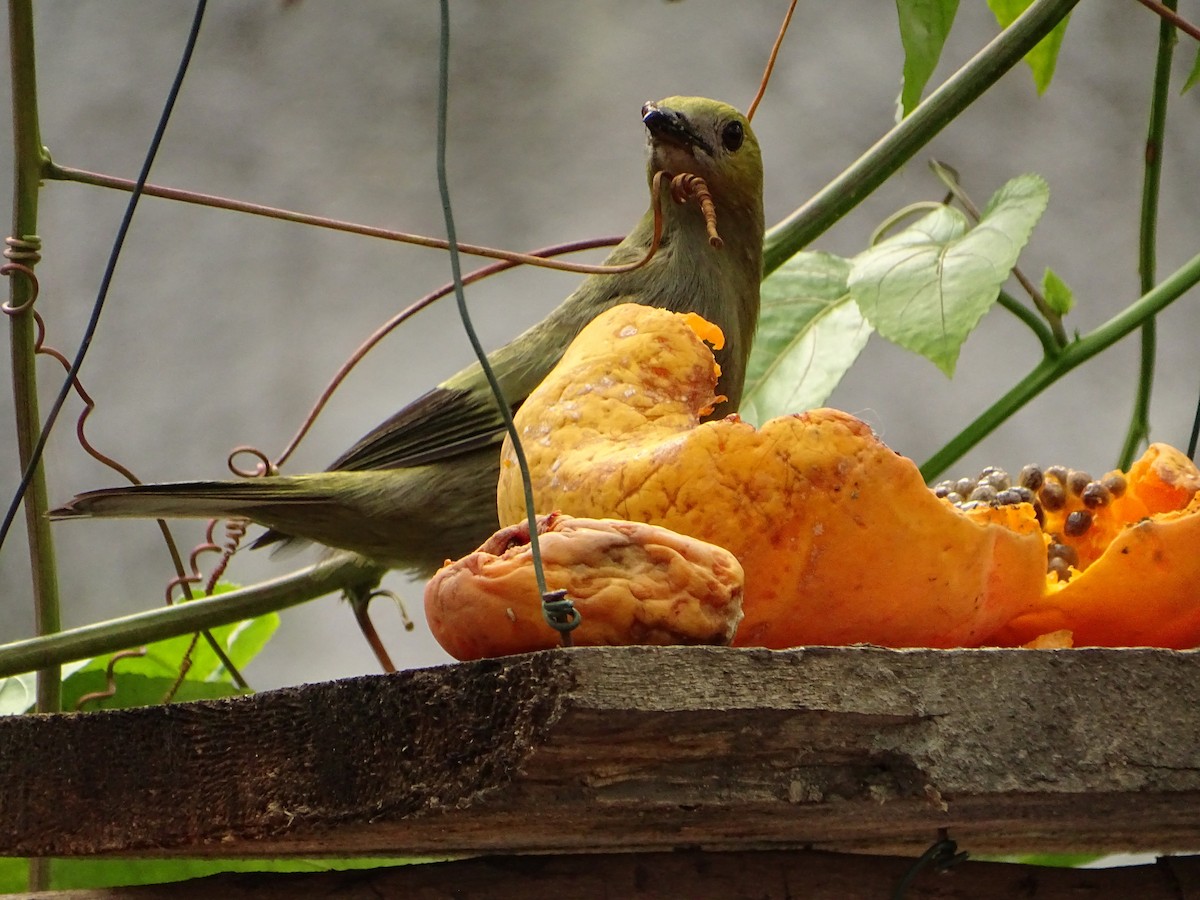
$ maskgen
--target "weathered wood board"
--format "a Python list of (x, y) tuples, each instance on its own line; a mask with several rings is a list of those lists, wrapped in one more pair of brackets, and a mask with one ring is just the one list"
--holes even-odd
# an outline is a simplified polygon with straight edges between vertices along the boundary
[(970, 852), (1200, 849), (1200, 653), (1157, 650), (893, 650), (855, 647), (773, 651), (714, 648), (599, 648), (549, 652), (312, 685), (230, 700), (107, 712), (0, 719), (0, 853), (8, 855), (153, 854), (223, 856), (503, 853), (807, 847), (916, 855), (943, 826)]

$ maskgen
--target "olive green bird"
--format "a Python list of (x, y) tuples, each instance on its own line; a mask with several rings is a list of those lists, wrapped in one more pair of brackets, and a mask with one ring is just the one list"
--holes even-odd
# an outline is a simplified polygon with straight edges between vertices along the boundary
[[(206, 518), (244, 517), (270, 528), (253, 546), (302, 540), (353, 551), (387, 567), (429, 574), (449, 559), (467, 555), (497, 529), (496, 492), (504, 424), (478, 362), (459, 372), (379, 425), (321, 473), (238, 480), (151, 484), (90, 491), (50, 513), (53, 518), (101, 517)], [(694, 202), (676, 204), (662, 185), (663, 231), (659, 250), (643, 267), (622, 273), (591, 275), (546, 318), (488, 357), (507, 398), (515, 409), (542, 380), (583, 326), (605, 309), (628, 302), (697, 313), (721, 327), (727, 343), (716, 355), (722, 374), (719, 389), (729, 400), (713, 414), (719, 416), (737, 408), (759, 311), (764, 226), (760, 148), (745, 116), (731, 106), (706, 98), (673, 97), (643, 106), (642, 117), (648, 133), (650, 182), (655, 171), (702, 176), (713, 197), (723, 248), (711, 247), (704, 219)], [(606, 260), (611, 265), (627, 264), (644, 258), (653, 240), (653, 213), (649, 210)]]

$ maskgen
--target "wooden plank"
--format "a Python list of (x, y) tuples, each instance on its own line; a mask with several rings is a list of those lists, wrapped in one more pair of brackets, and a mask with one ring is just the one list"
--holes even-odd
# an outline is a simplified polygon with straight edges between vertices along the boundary
[(967, 861), (942, 872), (928, 867), (913, 873), (914, 859), (803, 851), (719, 852), (685, 851), (663, 853), (496, 857), (365, 870), (299, 874), (225, 874), (174, 884), (22, 894), (11, 900), (205, 900), (217, 896), (225, 900), (330, 898), (374, 900), (383, 896), (412, 900), (608, 900), (615, 897), (642, 900), (765, 900), (874, 900), (892, 896), (911, 873), (904, 900), (1011, 900), (1034, 897), (1040, 900), (1200, 900), (1200, 857), (1161, 858), (1154, 864), (1088, 870)]
[(138, 854), (245, 856), (312, 854), (422, 854), (810, 847), (913, 855), (943, 826), (969, 851), (1186, 850), (1200, 847), (1200, 653), (1142, 649), (905, 651), (858, 647), (772, 651), (713, 648), (599, 648), (556, 651), (313, 685), (231, 700), (108, 712), (12, 718), (0, 721), (0, 853), (25, 855)]

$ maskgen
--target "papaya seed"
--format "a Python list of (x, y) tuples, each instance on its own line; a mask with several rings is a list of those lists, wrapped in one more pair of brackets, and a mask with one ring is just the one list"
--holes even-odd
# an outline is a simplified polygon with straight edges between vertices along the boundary
[(1093, 513), (1089, 510), (1077, 510), (1070, 513), (1066, 518), (1064, 525), (1064, 534), (1070, 537), (1079, 537), (1086, 533), (1091, 526), (1093, 519)]

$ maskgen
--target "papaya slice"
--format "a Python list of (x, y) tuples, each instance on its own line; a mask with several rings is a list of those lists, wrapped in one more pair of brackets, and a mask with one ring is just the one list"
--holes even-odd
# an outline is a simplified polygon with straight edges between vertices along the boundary
[[(710, 349), (686, 316), (627, 303), (605, 312), (584, 329), (552, 372), (517, 412), (516, 424), (530, 465), (537, 509), (595, 518), (617, 518), (656, 525), (729, 549), (745, 569), (744, 618), (733, 641), (736, 645), (775, 647), (866, 642), (890, 646), (974, 646), (1038, 602), (1045, 585), (1045, 542), (1031, 505), (963, 510), (932, 495), (914, 463), (885, 446), (865, 423), (844, 412), (826, 408), (774, 419), (757, 429), (734, 416), (702, 423), (703, 412), (715, 404), (716, 373)], [(500, 524), (516, 523), (524, 516), (521, 486), (510, 443), (504, 443), (498, 492)]]
[[(1074, 646), (1155, 646), (1182, 649), (1200, 646), (1200, 471), (1184, 453), (1166, 444), (1152, 444), (1127, 473), (1109, 472), (1102, 481), (1122, 486), (1119, 495), (1090, 508), (1070, 490), (1062, 508), (1044, 515), (1050, 549), (1063, 545), (1071, 547), (1075, 555), (1067, 571), (1050, 571), (1042, 600), (1032, 609), (1016, 617), (993, 637), (996, 644), (1020, 644), (1052, 631), (1070, 630)], [(1088, 527), (1077, 534), (1067, 534), (1070, 515), (1086, 511)]]
[[(729, 644), (741, 618), (743, 571), (734, 556), (724, 549), (653, 526), (625, 521), (601, 521), (554, 514), (538, 518), (540, 546), (548, 591), (565, 590), (582, 618), (570, 635), (574, 644), (582, 646), (645, 644)], [(446, 651), (461, 661), (552, 648), (560, 643), (559, 633), (545, 622), (533, 567), (528, 524), (523, 521), (497, 532), (474, 553), (443, 567), (425, 587), (425, 611), (432, 633)]]

